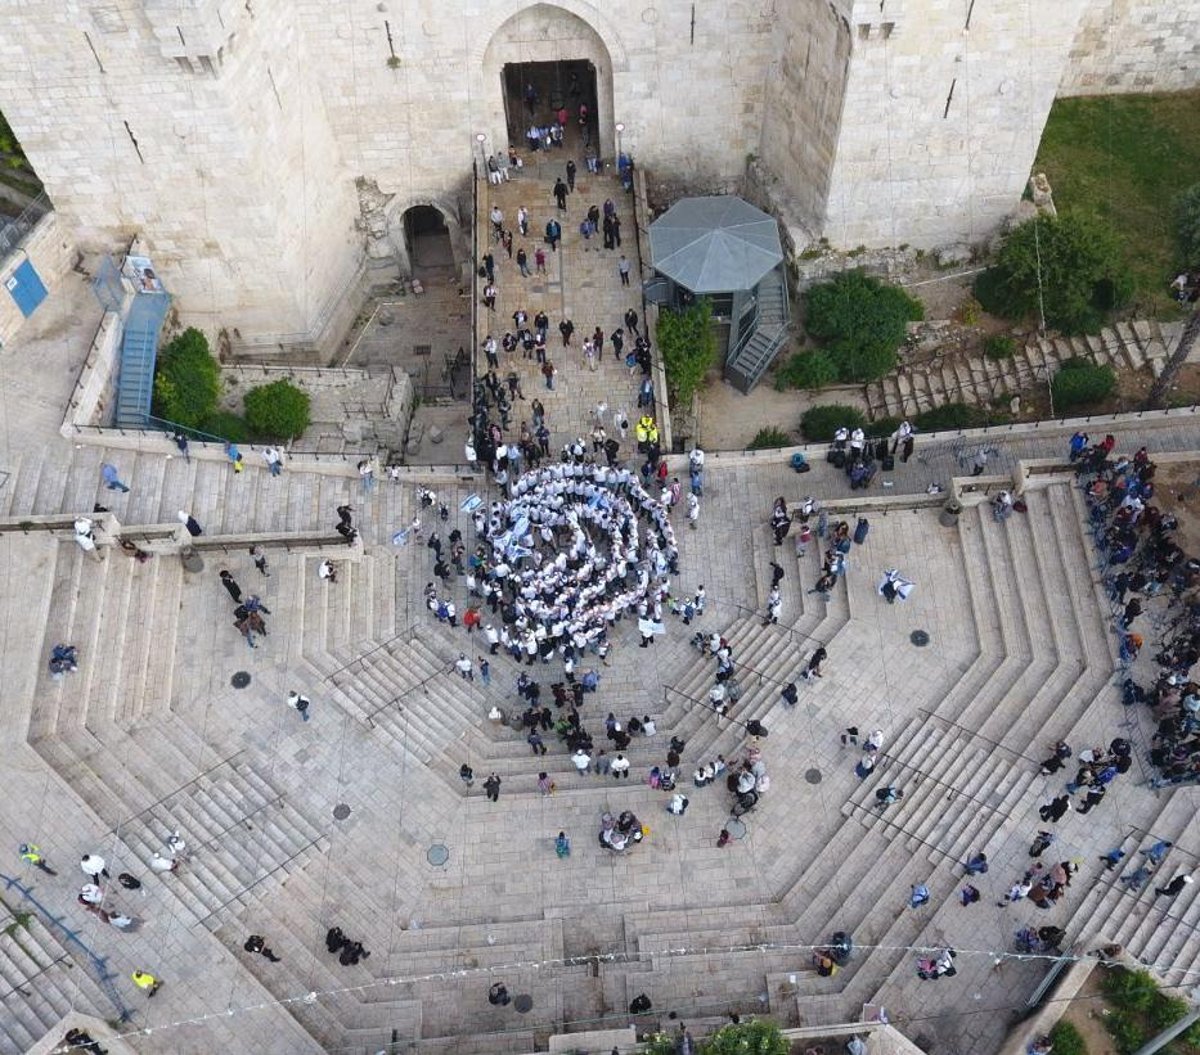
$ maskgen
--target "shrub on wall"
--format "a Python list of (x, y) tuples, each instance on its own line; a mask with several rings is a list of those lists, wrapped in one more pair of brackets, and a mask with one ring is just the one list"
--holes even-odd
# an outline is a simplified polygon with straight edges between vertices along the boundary
[(153, 411), (157, 417), (190, 428), (200, 428), (216, 408), (220, 392), (220, 376), (218, 364), (211, 354), (207, 340), (202, 332), (194, 328), (188, 328), (164, 347), (158, 355), (154, 385)]
[(665, 308), (660, 312), (656, 332), (656, 337), (664, 365), (667, 383), (677, 404), (685, 409), (715, 363), (717, 354), (717, 340), (711, 324), (712, 315), (711, 302), (706, 298), (701, 298), (689, 307), (678, 311)]
[(1114, 370), (1108, 365), (1101, 366), (1076, 357), (1064, 362), (1051, 381), (1051, 389), (1056, 409), (1064, 410), (1099, 401), (1108, 397), (1116, 390), (1117, 378)]
[(817, 442), (832, 440), (837, 428), (844, 426), (850, 429), (861, 426), (865, 427), (866, 422), (863, 414), (854, 407), (836, 404), (813, 406), (801, 416), (801, 428), (806, 439)]
[(753, 450), (772, 449), (790, 446), (792, 442), (791, 437), (785, 432), (773, 426), (760, 429), (747, 446), (746, 450)]
[(1080, 1032), (1072, 1023), (1060, 1020), (1051, 1030), (1049, 1034), (1052, 1045), (1053, 1055), (1088, 1055), (1088, 1050), (1085, 1040)]
[(795, 353), (779, 368), (775, 380), (775, 388), (780, 391), (791, 389), (818, 389), (836, 381), (838, 376), (838, 368), (829, 354), (822, 350), (815, 350)]
[(896, 366), (896, 351), (906, 337), (907, 323), (924, 318), (922, 305), (899, 288), (886, 285), (860, 271), (850, 271), (838, 275), (830, 281), (813, 286), (807, 293), (806, 328), (811, 335), (825, 342), (829, 357), (836, 367), (839, 379), (848, 382), (867, 382), (885, 374)]
[(244, 399), (245, 416), (248, 424), (254, 433), (273, 439), (287, 441), (300, 436), (310, 423), (310, 396), (287, 380), (282, 379), (266, 385), (256, 387), (246, 392)]
[(1069, 334), (1095, 332), (1102, 326), (1106, 313), (1126, 302), (1133, 292), (1133, 280), (1123, 260), (1120, 242), (1111, 228), (1097, 218), (1085, 214), (1065, 213), (1055, 216), (1041, 215), (1015, 228), (1006, 237), (995, 264), (976, 279), (976, 296), (988, 312), (1019, 320), (1043, 311), (1048, 325)]

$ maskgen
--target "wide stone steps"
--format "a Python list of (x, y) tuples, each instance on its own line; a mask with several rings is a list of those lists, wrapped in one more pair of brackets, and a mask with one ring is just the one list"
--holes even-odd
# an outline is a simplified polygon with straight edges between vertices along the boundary
[(38, 917), (30, 912), (32, 907), (13, 892), (6, 900), (9, 906), (0, 918), (0, 1055), (19, 1055), (31, 1049), (69, 1012), (78, 1011), (101, 1018), (114, 1018), (114, 1010), (91, 975), (75, 961)]
[[(33, 739), (55, 735), (55, 731), (127, 723), (167, 708), (172, 690), (175, 645), (183, 578), (182, 564), (174, 557), (155, 557), (143, 564), (116, 550), (109, 550), (101, 563), (91, 561), (71, 542), (59, 542), (48, 614), (40, 649), (41, 663), (31, 725)], [(56, 680), (50, 676), (47, 664), (50, 651), (56, 643), (75, 644), (79, 651), (79, 671)]]

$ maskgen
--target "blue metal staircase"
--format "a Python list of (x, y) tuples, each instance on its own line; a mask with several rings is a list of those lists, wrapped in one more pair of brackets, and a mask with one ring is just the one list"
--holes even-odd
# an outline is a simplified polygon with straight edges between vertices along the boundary
[(168, 293), (147, 293), (136, 294), (125, 320), (117, 390), (115, 424), (119, 427), (141, 428), (145, 426), (150, 415), (157, 350), (162, 326), (170, 307), (171, 298)]
[(789, 312), (786, 279), (781, 268), (777, 267), (760, 282), (757, 292), (758, 303), (756, 324), (748, 340), (733, 350), (726, 362), (725, 376), (740, 392), (747, 393), (756, 385), (788, 340), (788, 322)]

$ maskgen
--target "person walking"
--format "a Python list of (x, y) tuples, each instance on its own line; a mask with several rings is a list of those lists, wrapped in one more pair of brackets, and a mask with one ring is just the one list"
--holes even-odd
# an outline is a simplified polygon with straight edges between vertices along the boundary
[(1156, 896), (1163, 896), (1174, 897), (1184, 890), (1186, 886), (1192, 884), (1194, 881), (1190, 875), (1177, 875), (1164, 887), (1156, 887), (1155, 892)]
[(501, 779), (497, 773), (492, 772), (484, 782), (484, 787), (487, 798), (493, 802), (498, 802), (501, 784)]
[(560, 211), (567, 211), (566, 199), (568, 192), (568, 188), (561, 178), (556, 178), (552, 193), (556, 201), (557, 207)]
[(266, 555), (259, 553), (256, 545), (249, 548), (249, 553), (253, 560), (256, 569), (265, 577), (271, 577), (268, 568), (268, 563)]
[(279, 476), (282, 471), (282, 456), (278, 449), (273, 446), (268, 446), (262, 451), (262, 455), (272, 477)]
[(50, 868), (44, 857), (42, 856), (40, 847), (35, 844), (22, 843), (19, 848), (20, 858), (46, 874), (52, 876), (56, 876), (57, 872)]
[(986, 449), (981, 447), (974, 456), (973, 463), (972, 476), (978, 476), (982, 475), (986, 467), (988, 460), (988, 454)]
[(631, 265), (626, 256), (622, 254), (619, 259), (618, 264), (618, 272), (622, 286), (628, 287), (630, 284), (629, 280)]
[[(806, 681), (811, 682), (815, 679), (823, 677), (820, 668), (827, 657), (827, 651), (824, 646), (819, 646), (810, 657), (802, 675)], [(877, 750), (879, 747), (873, 748), (868, 747), (867, 750)], [(880, 730), (880, 747), (882, 742), (882, 734)], [(872, 742), (869, 737), (868, 743)]]
[(297, 711), (305, 722), (309, 721), (310, 717), (308, 712), (311, 704), (311, 702), (308, 698), (294, 690), (290, 690), (287, 699), (287, 705)]
[(110, 463), (104, 463), (101, 468), (101, 473), (106, 489), (119, 491), (122, 493), (128, 493), (131, 489), (120, 480), (116, 467)]
[(83, 854), (80, 865), (81, 870), (98, 884), (100, 877), (110, 878), (104, 858), (96, 854)]
[(693, 530), (697, 529), (700, 510), (700, 500), (694, 492), (690, 492), (687, 497), (687, 517), (689, 528)]
[(153, 997), (161, 987), (163, 983), (151, 973), (136, 969), (131, 974), (131, 979), (137, 987), (146, 993), (147, 997)]
[(223, 569), (219, 573), (219, 579), (231, 597), (235, 604), (240, 604), (242, 599), (242, 592), (239, 585), (228, 570)]
[(335, 566), (329, 559), (325, 559), (318, 565), (318, 576), (320, 580), (327, 581), (332, 584), (337, 582), (337, 575)]
[(561, 859), (568, 857), (571, 851), (570, 842), (564, 831), (560, 831), (557, 836), (555, 842), (555, 851), (557, 856)]
[(575, 185), (577, 168), (575, 161), (573, 159), (569, 159), (566, 164), (566, 169), (567, 183), (569, 192), (574, 193), (575, 189)]
[(188, 438), (182, 433), (176, 433), (173, 438), (177, 448), (185, 460), (185, 463), (190, 463), (190, 450)]

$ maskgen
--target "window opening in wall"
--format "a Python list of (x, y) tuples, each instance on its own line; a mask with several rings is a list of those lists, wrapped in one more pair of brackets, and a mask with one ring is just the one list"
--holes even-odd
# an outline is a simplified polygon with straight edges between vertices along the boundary
[(870, 38), (871, 30), (871, 25), (866, 23), (858, 25), (858, 31), (860, 39), (867, 40)]
[(215, 70), (210, 56), (199, 56), (198, 60), (203, 70), (211, 75), (215, 75)]
[(883, 39), (888, 39), (892, 34), (896, 23), (886, 22), (881, 25), (881, 31)]

